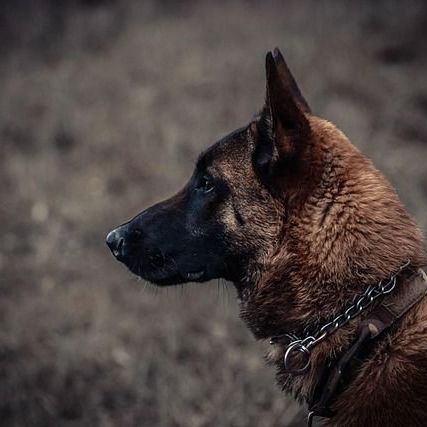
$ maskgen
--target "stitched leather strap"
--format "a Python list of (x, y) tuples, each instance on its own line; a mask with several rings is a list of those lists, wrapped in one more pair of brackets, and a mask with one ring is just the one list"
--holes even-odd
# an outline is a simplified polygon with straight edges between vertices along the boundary
[(390, 302), (390, 298), (385, 298), (372, 312), (368, 314), (367, 318), (363, 323), (368, 325), (371, 331), (371, 339), (375, 338), (385, 330), (392, 326), (393, 324), (405, 314), (427, 294), (427, 275), (421, 268), (418, 271), (414, 273), (405, 281), (407, 283), (401, 285), (406, 287), (399, 296), (399, 298), (393, 298)]

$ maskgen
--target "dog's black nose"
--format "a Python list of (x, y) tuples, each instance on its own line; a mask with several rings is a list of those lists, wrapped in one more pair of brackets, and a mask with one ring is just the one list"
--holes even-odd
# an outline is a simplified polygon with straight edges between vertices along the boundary
[(109, 232), (106, 238), (106, 242), (111, 251), (116, 258), (116, 259), (125, 263), (137, 253), (140, 245), (143, 239), (143, 234), (140, 229), (132, 228), (128, 224), (124, 224), (113, 230), (114, 231)]
[(116, 229), (110, 232), (109, 232), (106, 238), (106, 242), (111, 251), (115, 257), (119, 260), (124, 259), (125, 255), (125, 238), (124, 233), (119, 230), (120, 229)]

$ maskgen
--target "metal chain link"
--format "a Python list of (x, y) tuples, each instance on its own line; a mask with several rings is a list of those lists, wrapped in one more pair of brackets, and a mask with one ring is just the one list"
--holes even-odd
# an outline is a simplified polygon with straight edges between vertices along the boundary
[[(410, 260), (403, 264), (395, 274), (393, 274), (385, 284), (381, 281), (376, 285), (369, 286), (363, 294), (355, 297), (352, 304), (343, 312), (322, 326), (314, 334), (309, 334), (303, 338), (299, 338), (294, 334), (284, 334), (291, 341), (288, 345), (284, 358), (284, 366), (286, 371), (294, 375), (301, 374), (307, 371), (310, 365), (310, 361), (311, 351), (313, 347), (340, 328), (349, 322), (370, 306), (378, 298), (392, 292), (396, 285), (398, 274), (404, 269), (409, 266)], [(299, 354), (303, 360), (299, 362), (301, 366), (296, 368), (291, 367), (292, 359)], [(275, 337), (271, 341), (272, 344), (280, 337)]]

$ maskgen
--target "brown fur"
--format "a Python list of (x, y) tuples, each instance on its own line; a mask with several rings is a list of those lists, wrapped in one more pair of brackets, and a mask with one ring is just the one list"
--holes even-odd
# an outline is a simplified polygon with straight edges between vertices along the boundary
[[(288, 331), (301, 330), (303, 326), (329, 318), (332, 313), (337, 313), (370, 284), (374, 284), (396, 272), (405, 260), (410, 260), (413, 268), (425, 264), (425, 256), (420, 232), (402, 205), (391, 185), (372, 163), (353, 146), (343, 133), (330, 123), (307, 113), (311, 134), (299, 161), (302, 165), (297, 174), (275, 183), (287, 204), (275, 204), (282, 222), (279, 235), (283, 237), (266, 258), (255, 284), (241, 300), (242, 316), (257, 336), (264, 338)], [(338, 414), (326, 425), (337, 426), (406, 426), (425, 425), (427, 416), (427, 303), (425, 300), (411, 310), (396, 330), (390, 333), (379, 343), (368, 362), (363, 365), (351, 385), (339, 398), (334, 407)], [(319, 379), (320, 368), (326, 360), (334, 359), (344, 349), (348, 348), (355, 336), (354, 332), (359, 320), (355, 319), (351, 324), (339, 330), (313, 350), (311, 370), (306, 374), (297, 378), (283, 371), (284, 348), (278, 343), (268, 358), (277, 366), (279, 384), (301, 400), (307, 399)]]
[[(336, 313), (357, 294), (362, 292), (367, 286), (389, 276), (391, 272), (397, 271), (403, 260), (410, 259), (414, 267), (424, 264), (420, 233), (402, 206), (395, 192), (387, 181), (338, 129), (323, 120), (312, 117), (310, 121), (318, 158), (312, 160), (321, 164), (321, 180), (314, 193), (303, 204), (296, 198), (295, 205), (289, 208), (289, 219), (284, 232), (286, 239), (269, 261), (268, 267), (257, 285), (257, 290), (242, 305), (242, 317), (256, 329), (257, 322), (263, 323), (263, 333), (267, 319), (271, 325), (270, 336), (285, 330), (298, 330), (304, 324), (329, 317), (331, 313)], [(335, 404), (338, 414), (329, 424), (342, 426), (419, 425), (427, 414), (424, 404), (427, 400), (427, 304), (423, 302), (414, 309), (396, 331), (381, 342), (369, 362), (361, 370), (357, 378)], [(284, 349), (279, 345), (269, 357), (278, 367), (280, 384), (301, 399), (308, 398), (318, 380), (319, 369), (326, 359), (335, 357), (342, 350), (350, 346), (358, 320), (340, 330), (313, 351), (311, 372), (301, 377), (292, 377), (283, 371)], [(280, 331), (273, 329), (276, 324), (280, 325)], [(406, 424), (408, 419), (414, 420), (411, 424)]]
[[(250, 233), (239, 237), (229, 206), (225, 206), (220, 216), (233, 235), (233, 242), (263, 249), (248, 268), (246, 277), (237, 285), (241, 296), (241, 315), (258, 338), (265, 339), (287, 331), (297, 331), (310, 324), (316, 324), (337, 313), (368, 286), (390, 276), (408, 259), (415, 268), (426, 263), (421, 233), (402, 205), (390, 183), (358, 149), (354, 147), (345, 135), (332, 124), (305, 111), (303, 117), (308, 123), (310, 134), (289, 136), (283, 128), (276, 132), (276, 145), (282, 143), (284, 162), (291, 156), (293, 161), (281, 165), (270, 184), (270, 193), (257, 183), (256, 171), (246, 165), (251, 163), (239, 147), (215, 153), (210, 172), (222, 176), (232, 187), (234, 199), (250, 224)], [(423, 301), (411, 310), (396, 330), (387, 334), (376, 347), (368, 362), (363, 365), (351, 385), (336, 402), (337, 415), (326, 424), (333, 426), (389, 426), (424, 425), (427, 415), (427, 302)], [(279, 385), (303, 402), (308, 398), (319, 380), (320, 368), (326, 360), (333, 360), (352, 344), (359, 318), (346, 325), (313, 350), (311, 370), (303, 376), (294, 377), (283, 370), (284, 347), (277, 343), (269, 355), (269, 361), (277, 366)], [(248, 138), (256, 146), (260, 144), (258, 121), (248, 127)], [(399, 289), (394, 298), (399, 298)]]

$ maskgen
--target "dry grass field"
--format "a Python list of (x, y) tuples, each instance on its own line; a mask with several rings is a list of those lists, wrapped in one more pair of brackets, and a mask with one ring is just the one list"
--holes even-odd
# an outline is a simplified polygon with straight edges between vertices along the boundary
[(264, 55), (268, 49), (280, 46), (314, 111), (338, 124), (357, 146), (367, 153), (396, 186), (405, 204), (423, 228), (427, 229), (427, 3), (422, 1), (328, 1), (234, 1), (202, 2), (190, 1), (12, 0), (0, 2), (0, 398), (0, 425), (7, 427), (111, 426), (168, 427), (281, 427), (299, 424), (298, 407), (274, 385), (274, 372), (263, 363), (264, 343), (256, 343), (239, 319), (234, 289), (222, 282), (158, 290), (132, 277), (110, 254), (104, 242), (106, 232), (151, 204), (176, 191), (188, 178), (198, 153), (222, 135), (242, 125), (261, 107), (264, 95)]

